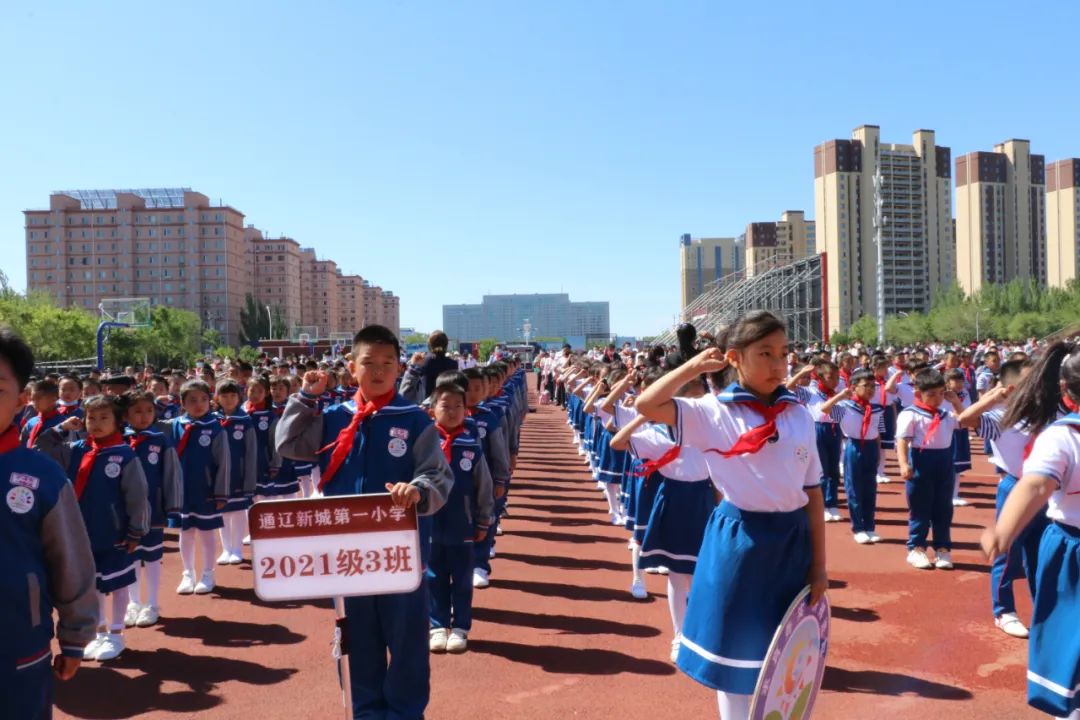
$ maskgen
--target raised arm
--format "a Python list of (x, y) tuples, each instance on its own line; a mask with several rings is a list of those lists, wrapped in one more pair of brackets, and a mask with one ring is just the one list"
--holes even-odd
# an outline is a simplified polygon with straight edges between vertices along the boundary
[(664, 375), (643, 392), (635, 402), (635, 407), (639, 413), (652, 421), (675, 427), (677, 420), (674, 396), (685, 384), (698, 375), (720, 371), (728, 365), (721, 349), (711, 348), (695, 356), (675, 370)]
[(1000, 386), (984, 393), (980, 399), (959, 413), (958, 422), (961, 427), (975, 429), (980, 426), (980, 419), (987, 411), (1007, 398), (1010, 391), (1008, 387)]

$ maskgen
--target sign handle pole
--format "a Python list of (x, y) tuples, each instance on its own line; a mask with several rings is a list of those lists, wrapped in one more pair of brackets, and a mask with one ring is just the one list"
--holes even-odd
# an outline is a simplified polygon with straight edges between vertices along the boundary
[(344, 598), (337, 595), (334, 599), (334, 605), (336, 620), (336, 624), (332, 646), (332, 654), (337, 662), (339, 679), (342, 694), (342, 698), (347, 720), (353, 720), (353, 707), (351, 693), (351, 682), (348, 659), (347, 620), (345, 614)]

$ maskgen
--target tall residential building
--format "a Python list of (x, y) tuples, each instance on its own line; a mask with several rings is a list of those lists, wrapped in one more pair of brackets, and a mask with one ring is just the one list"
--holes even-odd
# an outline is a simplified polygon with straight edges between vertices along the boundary
[(78, 306), (95, 313), (103, 298), (148, 297), (151, 305), (167, 305), (198, 313), (205, 329), (217, 329), (230, 344), (238, 342), (240, 310), (253, 285), (244, 233), (244, 214), (228, 205), (213, 205), (207, 196), (185, 188), (62, 191), (51, 194), (48, 210), (25, 210), (28, 290), (46, 290), (61, 306)]
[(747, 277), (802, 259), (813, 253), (812, 239), (814, 222), (805, 220), (804, 211), (785, 211), (778, 222), (764, 222), (750, 223), (747, 227), (745, 235), (745, 265)]
[(389, 291), (383, 291), (380, 300), (380, 323), (395, 332), (395, 334), (400, 334), (400, 309), (399, 298)]
[(1080, 204), (1077, 199), (1080, 186), (1080, 159), (1071, 158), (1051, 163), (1046, 167), (1046, 215), (1047, 245), (1046, 262), (1047, 274), (1046, 281), (1050, 286), (1063, 287), (1080, 276), (1080, 266), (1078, 262), (1078, 250), (1080, 246)]
[(956, 261), (951, 220), (950, 149), (936, 145), (933, 130), (915, 130), (911, 145), (882, 143), (879, 126), (865, 125), (855, 129), (850, 140), (835, 139), (816, 146), (814, 152), (815, 190), (815, 245), (818, 253), (826, 253), (826, 302), (829, 332), (848, 327), (862, 316), (877, 314), (877, 249), (875, 243), (875, 171), (880, 167), (883, 226), (881, 230), (884, 277), (884, 309), (887, 314), (928, 310), (934, 295), (954, 282)]
[(252, 258), (253, 294), (260, 307), (267, 306), (278, 309), (289, 333), (302, 324), (301, 255), (299, 243), (287, 237), (265, 238), (262, 232), (249, 224), (245, 230), (245, 238), (248, 243)]
[(995, 146), (993, 152), (972, 152), (956, 159), (956, 223), (957, 281), (966, 292), (975, 292), (984, 283), (1001, 283), (1016, 279), (1031, 279), (1045, 284), (1047, 280), (1045, 158), (1031, 153), (1029, 140), (1012, 139)]
[(338, 332), (349, 332), (354, 333), (364, 325), (365, 315), (364, 280), (360, 275), (347, 275), (338, 270), (336, 282), (337, 291), (339, 298), (339, 314), (336, 327)]
[(716, 238), (692, 238), (688, 233), (680, 237), (680, 267), (682, 307), (685, 307), (705, 291), (709, 285), (745, 268), (743, 243), (737, 238), (732, 237)]
[(514, 294), (510, 295), (483, 295), (481, 304), (443, 305), (443, 329), (454, 341), (478, 341), (486, 339), (509, 341), (522, 338), (522, 330), (526, 321), (531, 324), (533, 337), (566, 337), (609, 338), (610, 331), (608, 302), (571, 302), (567, 294)]
[(300, 275), (301, 293), (301, 326), (313, 337), (324, 338), (335, 332), (339, 332), (340, 312), (340, 301), (337, 282), (338, 266), (333, 260), (319, 259), (313, 248), (301, 248), (301, 270)]

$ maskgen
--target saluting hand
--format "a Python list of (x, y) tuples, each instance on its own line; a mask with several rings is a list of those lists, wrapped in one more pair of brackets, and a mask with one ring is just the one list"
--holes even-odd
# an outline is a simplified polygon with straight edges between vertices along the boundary
[(702, 373), (707, 373), (718, 372), (724, 369), (728, 366), (728, 362), (722, 350), (714, 347), (698, 354), (692, 361), (695, 365), (695, 369)]
[(302, 391), (310, 395), (320, 396), (325, 392), (328, 380), (328, 376), (326, 372), (312, 370), (305, 373), (303, 378)]

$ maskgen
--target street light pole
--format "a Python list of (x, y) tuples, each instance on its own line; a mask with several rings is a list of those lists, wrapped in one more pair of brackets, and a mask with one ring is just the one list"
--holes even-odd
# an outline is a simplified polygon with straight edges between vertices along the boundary
[(269, 340), (273, 340), (273, 331), (271, 309), (269, 305), (266, 305), (265, 308), (267, 312), (268, 317), (269, 329)]
[(884, 347), (885, 339), (884, 277), (883, 258), (883, 228), (887, 219), (882, 214), (884, 200), (883, 195), (883, 189), (885, 182), (880, 170), (880, 159), (878, 159), (873, 177), (874, 193), (874, 227), (876, 251), (876, 284), (877, 324), (878, 343), (879, 347)]

